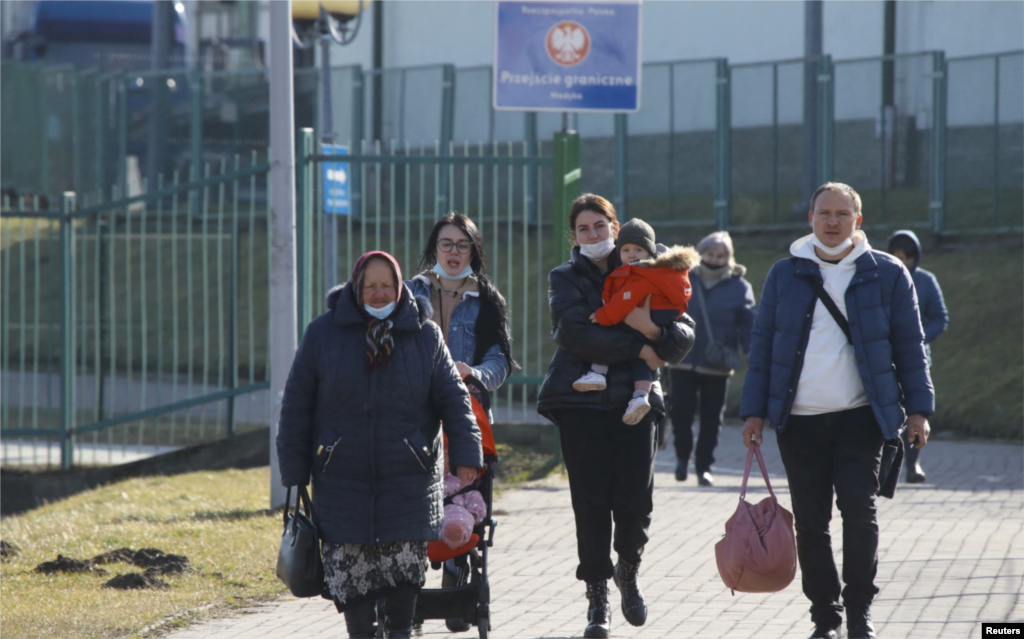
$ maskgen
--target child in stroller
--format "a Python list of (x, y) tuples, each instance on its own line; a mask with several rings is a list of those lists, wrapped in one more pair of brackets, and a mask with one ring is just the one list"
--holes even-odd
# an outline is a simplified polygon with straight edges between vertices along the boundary
[[(494, 529), (497, 524), (492, 515), (494, 465), (498, 458), (489, 417), (490, 411), (489, 393), (478, 379), (470, 375), (463, 380), (470, 392), (473, 409), (482, 437), (485, 467), (473, 484), (460, 489), (457, 478), (451, 486), (446, 482), (444, 538), (429, 544), (428, 555), (432, 569), (442, 569), (442, 589), (423, 588), (419, 594), (413, 627), (420, 627), (425, 619), (445, 619), (449, 630), (456, 632), (469, 630), (473, 625), (477, 626), (481, 639), (487, 639), (490, 629), (490, 594), (487, 568), (488, 550), (493, 544)], [(468, 531), (468, 538), (464, 543), (455, 547)]]

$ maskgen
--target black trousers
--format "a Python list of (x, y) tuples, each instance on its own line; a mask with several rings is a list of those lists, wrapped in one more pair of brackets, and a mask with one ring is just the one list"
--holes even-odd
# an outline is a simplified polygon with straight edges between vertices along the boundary
[(688, 370), (671, 369), (671, 383), (672, 387), (671, 416), (677, 459), (685, 464), (690, 457), (694, 447), (692, 427), (697, 405), (697, 395), (700, 394), (700, 424), (694, 461), (697, 474), (710, 470), (711, 465), (715, 460), (713, 453), (717, 445), (724, 415), (725, 401), (728, 388), (729, 377), (703, 374)]
[[(884, 439), (869, 405), (845, 411), (809, 416), (790, 416), (777, 440), (789, 483), (795, 520), (797, 547), (804, 594), (812, 602), (811, 615), (814, 623), (837, 627), (841, 624), (840, 593), (846, 606), (869, 606), (878, 591), (874, 581), (877, 572), (879, 531), (875, 499), (879, 488), (878, 473)], [(833, 555), (829, 525), (832, 514), (833, 488), (843, 523), (843, 581), (846, 585), (842, 589)]]
[(653, 488), (655, 445), (654, 412), (648, 413), (642, 421), (632, 426), (623, 424), (620, 411), (606, 411), (590, 409), (565, 409), (557, 412), (555, 421), (559, 427), (563, 457), (569, 477), (570, 490), (575, 519), (579, 563), (576, 573), (577, 579), (587, 581), (610, 579), (614, 573), (609, 551), (613, 544), (613, 521), (614, 525), (614, 549), (620, 558), (632, 562), (638, 561), (647, 542), (653, 507)]

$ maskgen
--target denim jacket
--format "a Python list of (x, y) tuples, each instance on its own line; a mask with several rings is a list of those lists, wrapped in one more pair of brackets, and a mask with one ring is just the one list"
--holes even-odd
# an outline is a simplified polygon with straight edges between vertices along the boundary
[[(447, 335), (447, 344), (453, 360), (464, 362), (474, 370), (474, 376), (481, 380), (489, 391), (495, 391), (504, 383), (509, 373), (509, 363), (498, 344), (492, 345), (486, 352), (481, 362), (476, 365), (472, 362), (476, 346), (476, 323), (480, 312), (481, 302), (478, 292), (466, 292), (462, 297), (453, 311)], [(431, 300), (431, 283), (427, 276), (420, 274), (405, 283), (416, 298), (424, 297)]]

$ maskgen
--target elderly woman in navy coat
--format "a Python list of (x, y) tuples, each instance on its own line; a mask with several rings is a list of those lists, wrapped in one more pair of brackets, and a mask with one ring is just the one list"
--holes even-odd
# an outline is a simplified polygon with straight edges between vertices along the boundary
[(450, 461), (464, 485), (472, 481), (482, 466), (481, 436), (473, 415), (469, 395), (431, 315), (428, 300), (415, 298), (403, 283), (398, 263), (387, 253), (374, 251), (358, 259), (350, 282), (329, 292), (328, 311), (313, 321), (305, 332), (286, 384), (277, 444), (283, 485), (305, 485), (312, 478), (314, 504), (319, 520), (326, 585), (340, 613), (344, 611), (349, 637), (374, 637), (375, 601), (384, 597), (388, 638), (410, 637), (416, 598), (425, 581), (428, 541), (438, 539), (443, 516), (443, 464), (441, 422), (448, 438)]

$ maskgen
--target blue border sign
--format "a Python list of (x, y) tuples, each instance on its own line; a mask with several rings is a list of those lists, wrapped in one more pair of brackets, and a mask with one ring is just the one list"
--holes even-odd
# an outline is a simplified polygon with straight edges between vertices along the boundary
[[(351, 200), (349, 184), (350, 171), (348, 162), (341, 162), (331, 161), (322, 163), (323, 205), (325, 214), (351, 215)], [(348, 146), (323, 143), (321, 146), (322, 154), (344, 156), (349, 154)]]
[(634, 112), (640, 108), (641, 44), (641, 2), (559, 2), (504, 0), (497, 3), (493, 97), (495, 110)]

